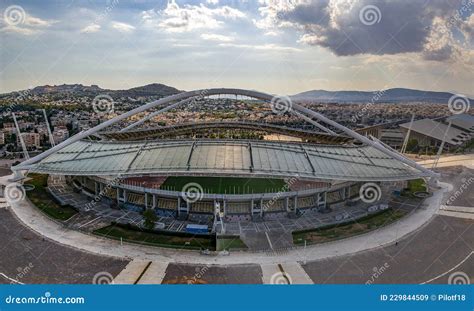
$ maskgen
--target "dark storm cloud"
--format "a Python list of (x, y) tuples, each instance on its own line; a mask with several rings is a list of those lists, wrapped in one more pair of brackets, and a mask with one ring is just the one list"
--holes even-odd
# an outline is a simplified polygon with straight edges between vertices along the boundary
[[(289, 23), (303, 32), (301, 41), (308, 44), (322, 46), (341, 56), (360, 54), (371, 54), (375, 55), (394, 54), (409, 52), (425, 52), (427, 43), (433, 31), (433, 21), (438, 18), (447, 19), (463, 6), (464, 2), (460, 0), (446, 1), (439, 0), (427, 1), (406, 0), (380, 1), (367, 0), (355, 1), (336, 1), (332, 2), (315, 0), (309, 3), (303, 3), (290, 8), (284, 9), (276, 14), (276, 19), (280, 24)], [(428, 59), (439, 60), (446, 59), (453, 50), (450, 46), (437, 47), (434, 51), (426, 51)], [(361, 20), (360, 12), (369, 5), (375, 6), (376, 10), (372, 10), (372, 18), (376, 19), (371, 25), (369, 21), (365, 23)]]

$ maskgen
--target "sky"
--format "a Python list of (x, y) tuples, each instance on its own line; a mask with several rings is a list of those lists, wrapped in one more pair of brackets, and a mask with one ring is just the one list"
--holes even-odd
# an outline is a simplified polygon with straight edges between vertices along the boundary
[(147, 0), (59, 1), (0, 1), (0, 93), (26, 89), (36, 86), (79, 83), (87, 85), (95, 84), (108, 89), (125, 89), (151, 83), (162, 83), (184, 90), (217, 87), (233, 87), (251, 89), (277, 94), (293, 94), (314, 89), (337, 90), (378, 90), (396, 87), (453, 92), (473, 96), (474, 60), (474, 5), (472, 0), (275, 0), (257, 0), (151, 1)]

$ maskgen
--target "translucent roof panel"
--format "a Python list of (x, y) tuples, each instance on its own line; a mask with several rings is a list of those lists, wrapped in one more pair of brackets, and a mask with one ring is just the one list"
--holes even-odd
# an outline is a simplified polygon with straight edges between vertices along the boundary
[(371, 147), (365, 146), (321, 146), (310, 144), (259, 141), (221, 140), (203, 141), (189, 140), (167, 140), (124, 143), (119, 142), (81, 141), (72, 144), (28, 168), (35, 172), (71, 175), (144, 175), (148, 174), (181, 175), (194, 175), (266, 177), (287, 177), (298, 176), (302, 178), (320, 180), (376, 181), (404, 180), (426, 176), (427, 175)]

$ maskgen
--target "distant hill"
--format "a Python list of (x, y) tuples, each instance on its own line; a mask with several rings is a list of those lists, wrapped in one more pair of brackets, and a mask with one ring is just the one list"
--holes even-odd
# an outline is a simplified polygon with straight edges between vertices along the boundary
[[(306, 102), (339, 103), (348, 103), (352, 102), (357, 103), (365, 102), (384, 103), (415, 102), (441, 103), (446, 104), (454, 94), (447, 92), (439, 92), (425, 91), (401, 88), (394, 88), (380, 91), (337, 91), (315, 90), (303, 92), (292, 96), (291, 99)], [(115, 98), (124, 97), (136, 98), (142, 96), (153, 96), (164, 97), (182, 92), (183, 91), (167, 85), (156, 83), (124, 90), (117, 90), (103, 89), (96, 85), (87, 86), (80, 84), (70, 84), (37, 86), (30, 90), (19, 91), (0, 95), (0, 98), (17, 97), (19, 93), (39, 95), (48, 94), (54, 96), (60, 96), (64, 95), (73, 96), (95, 96), (101, 94), (108, 94)]]
[(90, 96), (94, 96), (107, 93), (113, 97), (127, 97), (150, 96), (158, 96), (163, 97), (183, 92), (175, 88), (162, 84), (155, 83), (147, 85), (133, 88), (126, 90), (117, 90), (103, 89), (96, 85), (87, 86), (80, 84), (46, 85), (42, 86), (37, 86), (30, 90), (25, 90), (3, 94), (0, 97), (7, 97), (9, 96), (16, 97), (20, 94), (47, 95), (67, 95)]
[[(64, 84), (62, 85), (56, 85), (52, 86), (48, 85), (42, 86), (38, 86), (29, 91), (33, 94), (38, 95), (48, 94), (63, 93), (70, 93), (93, 94), (97, 93), (109, 91), (108, 90), (102, 89), (96, 85), (86, 86), (79, 84)], [(24, 91), (19, 91), (22, 92)]]
[(301, 101), (316, 102), (340, 102), (344, 103), (355, 102), (391, 102), (395, 103), (402, 102), (412, 102), (416, 101), (436, 103), (442, 103), (446, 104), (454, 94), (446, 92), (439, 92), (425, 91), (401, 88), (390, 89), (370, 92), (366, 91), (336, 91), (314, 90), (304, 92), (291, 96), (292, 99)]
[(141, 96), (157, 96), (155, 95), (163, 96), (167, 96), (183, 92), (175, 88), (162, 84), (154, 83), (147, 85), (133, 88), (126, 90), (112, 91), (118, 96), (136, 97)]

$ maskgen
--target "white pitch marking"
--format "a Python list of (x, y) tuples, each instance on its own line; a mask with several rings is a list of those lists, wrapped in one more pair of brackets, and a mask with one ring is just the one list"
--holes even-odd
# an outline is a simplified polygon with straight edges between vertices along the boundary
[(473, 251), (465, 257), (462, 261), (455, 266), (449, 270), (429, 280), (419, 284), (421, 284), (421, 285), (429, 283), (437, 279), (442, 277), (451, 272), (457, 268), (461, 265), (466, 261), (467, 261), (472, 254), (474, 254), (474, 251)]
[(6, 275), (2, 273), (0, 273), (0, 277), (1, 276), (11, 281), (11, 282), (15, 282), (14, 283), (23, 285), (25, 284), (9, 277)]

